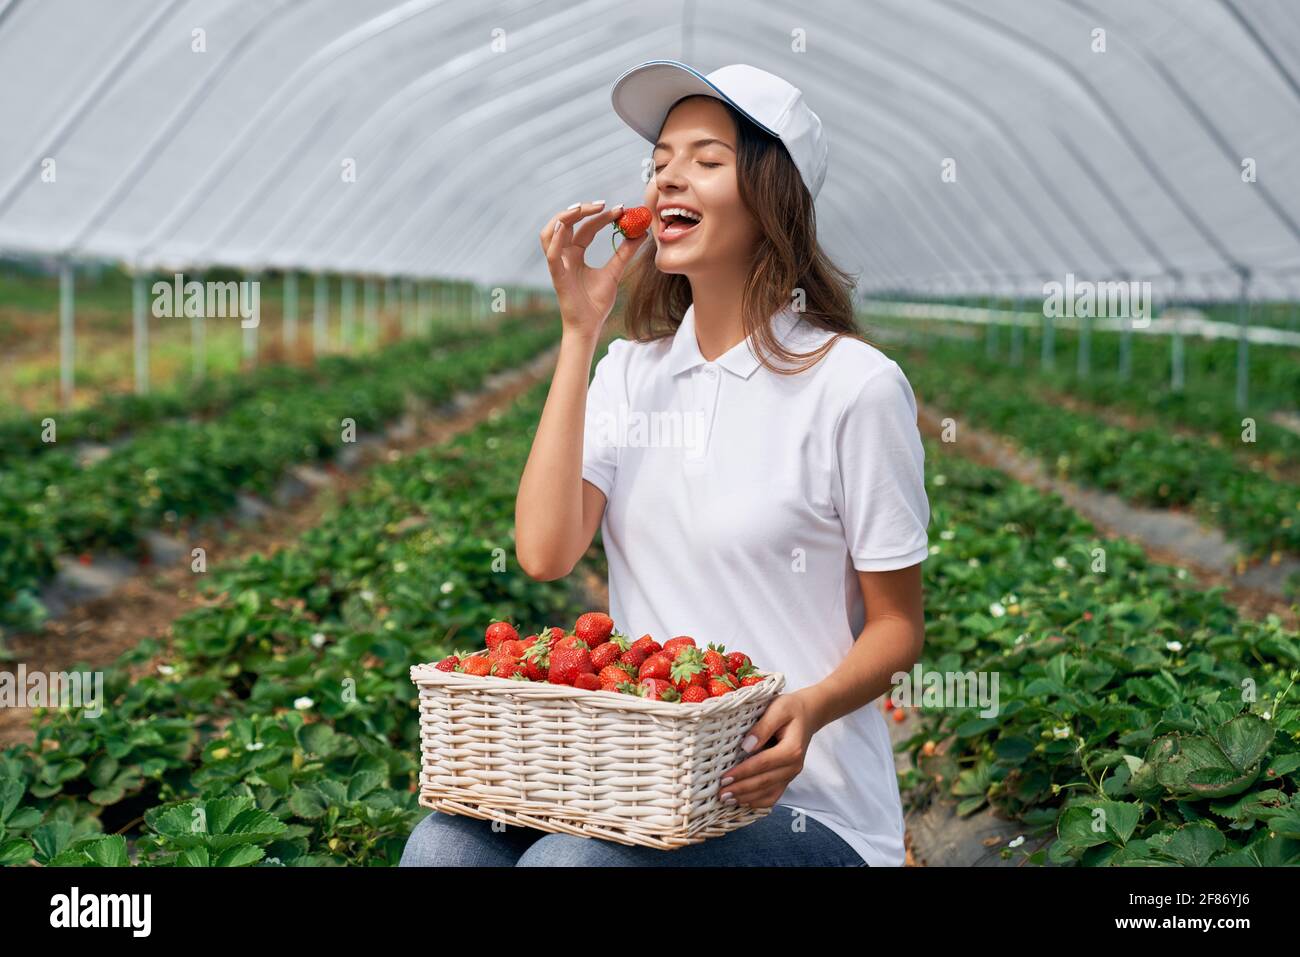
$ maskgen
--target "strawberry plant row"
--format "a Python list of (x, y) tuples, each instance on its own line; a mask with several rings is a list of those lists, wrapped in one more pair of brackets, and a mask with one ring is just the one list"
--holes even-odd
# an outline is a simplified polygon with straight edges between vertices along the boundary
[[(1251, 405), (1244, 413), (1235, 407), (1235, 354), (1229, 355), (1223, 342), (1187, 344), (1189, 357), (1186, 386), (1177, 392), (1169, 387), (1167, 346), (1149, 337), (1135, 337), (1133, 371), (1127, 380), (1118, 375), (1118, 335), (1093, 335), (1093, 372), (1081, 377), (1067, 348), (1059, 356), (1054, 369), (1045, 369), (1039, 364), (1035, 335), (1026, 336), (1025, 361), (1014, 365), (1007, 360), (1004, 330), (1003, 356), (989, 357), (982, 343), (935, 336), (926, 338), (923, 347), (904, 350), (914, 365), (924, 361), (948, 367), (965, 367), (985, 378), (1021, 388), (1028, 384), (1040, 392), (1064, 393), (1100, 408), (1114, 408), (1207, 437), (1209, 441), (1279, 466), (1300, 467), (1300, 434), (1272, 420), (1274, 410), (1296, 411), (1300, 404), (1300, 354), (1291, 349), (1262, 349), (1252, 357)], [(1242, 442), (1244, 418), (1253, 421), (1255, 435), (1252, 443)], [(1064, 332), (1058, 334), (1067, 347), (1078, 337)], [(1250, 459), (1243, 455), (1239, 458), (1247, 468)]]
[(1300, 708), (1294, 683), (1300, 675), (1300, 637), (1277, 620), (1243, 620), (1217, 589), (1203, 591), (1188, 584), (1186, 573), (1149, 561), (1139, 547), (1122, 540), (1105, 538), (1060, 501), (927, 443), (927, 482), (933, 507), (931, 555), (925, 564), (927, 639), (920, 673), (986, 679), (985, 688), (995, 688), (996, 708), (970, 697), (925, 706), (920, 686), (912, 689), (921, 728), (907, 743), (917, 765), (907, 782), (918, 799), (936, 786), (959, 801), (958, 813), (969, 814), (988, 804), (1053, 839), (1048, 849), (1033, 851), (1032, 860), (1095, 865), (1300, 863)]
[(270, 388), (230, 407), (220, 416), (207, 422), (167, 424), (133, 438), (107, 458), (83, 468), (67, 453), (54, 452), (11, 466), (0, 475), (0, 625), (29, 626), (41, 618), (37, 589), (55, 573), (56, 557), (105, 548), (138, 553), (143, 528), (174, 529), (188, 522), (232, 510), (240, 492), (270, 493), (290, 465), (332, 458), (350, 441), (395, 420), (411, 397), (436, 406), (494, 372), (511, 367), (551, 345), (559, 335), (550, 325), (538, 326), (530, 320), (511, 320), (489, 338), (461, 341), (445, 353), (431, 341), (401, 343), (369, 361), (341, 368), (332, 380), (288, 389)]
[(957, 443), (963, 422), (1006, 434), (1030, 452), (1042, 457), (1059, 476), (1116, 493), (1129, 501), (1157, 506), (1191, 508), (1208, 523), (1219, 527), (1249, 555), (1258, 556), (1273, 551), (1300, 554), (1300, 486), (1246, 468), (1232, 451), (1196, 437), (1173, 434), (1160, 428), (1128, 429), (1107, 423), (1098, 417), (1037, 400), (1022, 389), (1018, 371), (1010, 368), (1002, 374), (961, 361), (934, 361), (922, 356), (907, 366), (917, 394), (943, 416), (950, 416), (958, 422)]
[[(326, 355), (307, 367), (279, 363), (264, 365), (250, 371), (208, 379), (177, 390), (152, 392), (146, 395), (116, 394), (103, 397), (92, 407), (70, 411), (56, 409), (7, 417), (0, 421), (0, 466), (81, 442), (104, 442), (160, 424), (190, 417), (209, 418), (240, 402), (262, 395), (327, 383), (357, 373), (391, 350), (360, 356)], [(456, 323), (440, 327), (437, 336), (438, 345), (445, 347), (483, 337), (483, 325)], [(56, 441), (50, 441), (46, 421), (53, 420)]]
[[(367, 483), (292, 546), (211, 572), (214, 602), (175, 621), (170, 645), (146, 641), (107, 669), (104, 714), (94, 719), (81, 711), (51, 712), (39, 721), (35, 745), (9, 748), (0, 761), (0, 863), (83, 864), (396, 864), (407, 834), (423, 813), (416, 803), (418, 720), (408, 668), (481, 642), (482, 621), (507, 617), (542, 625), (569, 617), (580, 602), (572, 580), (533, 582), (514, 563), (513, 496), (547, 386), (542, 383), (510, 408), (443, 446), (420, 451), (370, 470)], [(140, 833), (111, 834), (142, 817)], [(201, 813), (207, 829), (197, 835), (190, 825)]]

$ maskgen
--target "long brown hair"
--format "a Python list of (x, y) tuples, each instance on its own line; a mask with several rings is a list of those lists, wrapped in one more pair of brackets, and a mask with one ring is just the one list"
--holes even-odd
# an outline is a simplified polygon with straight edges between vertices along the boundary
[[(783, 145), (720, 99), (737, 128), (737, 173), (740, 198), (758, 222), (760, 233), (742, 294), (741, 315), (745, 335), (754, 337), (760, 363), (778, 374), (797, 374), (818, 362), (842, 335), (867, 341), (855, 323), (851, 294), (856, 279), (833, 263), (817, 242), (814, 201)], [(662, 273), (655, 265), (655, 244), (652, 236), (624, 274), (627, 299), (622, 315), (629, 339), (646, 342), (674, 335), (692, 301), (689, 281), (685, 275)], [(791, 352), (784, 348), (771, 329), (771, 317), (791, 303), (796, 289), (804, 293), (801, 317), (812, 326), (838, 334), (812, 352)], [(797, 368), (781, 368), (772, 363), (771, 356)]]

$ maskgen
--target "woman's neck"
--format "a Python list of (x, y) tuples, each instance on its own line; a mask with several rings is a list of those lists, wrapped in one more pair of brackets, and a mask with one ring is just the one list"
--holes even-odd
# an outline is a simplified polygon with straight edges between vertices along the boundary
[(719, 282), (711, 276), (709, 281), (691, 280), (693, 312), (697, 344), (701, 354), (708, 361), (713, 361), (745, 339), (741, 310), (744, 275), (729, 281)]

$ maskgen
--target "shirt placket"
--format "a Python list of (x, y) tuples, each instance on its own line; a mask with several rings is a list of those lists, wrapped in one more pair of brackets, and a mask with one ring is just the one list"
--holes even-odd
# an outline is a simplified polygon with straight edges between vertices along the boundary
[(722, 376), (719, 368), (711, 363), (705, 363), (693, 376), (692, 400), (688, 411), (696, 419), (692, 423), (683, 423), (684, 435), (694, 440), (687, 442), (683, 454), (683, 468), (686, 474), (700, 474), (706, 471)]

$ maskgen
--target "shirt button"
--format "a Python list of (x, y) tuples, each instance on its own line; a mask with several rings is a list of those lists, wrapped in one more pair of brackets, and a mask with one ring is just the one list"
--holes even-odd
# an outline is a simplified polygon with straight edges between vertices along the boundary
[(717, 370), (712, 367), (707, 367), (705, 370), (705, 375), (711, 379), (716, 378), (717, 374)]

